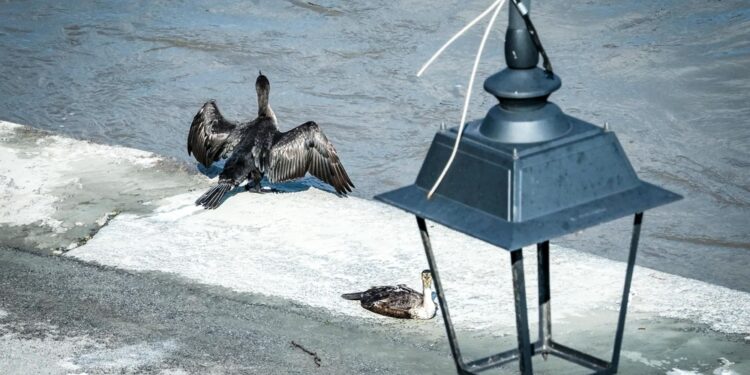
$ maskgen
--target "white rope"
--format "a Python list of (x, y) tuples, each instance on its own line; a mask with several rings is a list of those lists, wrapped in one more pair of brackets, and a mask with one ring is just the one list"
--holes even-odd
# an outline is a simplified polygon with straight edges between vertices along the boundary
[[(506, 0), (500, 0), (493, 4), (495, 12), (493, 14), (486, 28), (478, 49), (475, 59), (466, 93), (461, 119), (455, 143), (451, 155), (442, 172), (427, 195), (427, 199), (431, 199), (433, 195), (438, 188), (453, 162), (457, 153), (459, 144), (463, 133), (473, 86), (478, 67), (485, 44), (494, 23), (505, 1)], [(491, 6), (488, 11), (492, 9)]]
[(469, 29), (482, 19), (488, 15), (496, 6), (506, 0), (497, 0), (489, 7), (482, 13), (470, 22), (459, 31), (455, 34), (426, 62), (417, 73), (417, 77), (420, 77), (426, 70), (442, 53), (442, 52)]

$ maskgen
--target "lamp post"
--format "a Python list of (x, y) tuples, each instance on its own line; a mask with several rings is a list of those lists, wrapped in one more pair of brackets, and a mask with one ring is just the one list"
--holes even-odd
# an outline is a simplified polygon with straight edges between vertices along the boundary
[[(602, 128), (563, 113), (559, 107), (546, 99), (562, 85), (545, 58), (545, 70), (537, 67), (541, 46), (535, 32), (529, 32), (526, 21), (530, 0), (513, 0), (505, 43), (506, 68), (486, 79), (484, 89), (500, 101), (482, 119), (468, 122), (453, 165), (431, 199), (426, 196), (448, 159), (457, 135), (457, 128), (438, 131), (414, 184), (376, 196), (378, 200), (402, 209), (415, 215), (429, 265), (432, 271), (450, 347), (459, 374), (474, 374), (518, 359), (521, 374), (532, 374), (532, 355), (556, 356), (591, 369), (597, 374), (612, 374), (617, 372), (632, 276), (644, 211), (681, 199), (679, 195), (638, 179), (615, 134), (606, 127)], [(606, 361), (558, 343), (552, 339), (549, 258), (549, 239), (633, 214), (634, 223), (612, 358)], [(461, 353), (427, 229), (427, 219), (510, 251), (518, 343), (518, 347), (481, 359), (465, 361)], [(533, 343), (530, 338), (523, 264), (523, 246), (537, 244), (539, 311), (539, 336)]]

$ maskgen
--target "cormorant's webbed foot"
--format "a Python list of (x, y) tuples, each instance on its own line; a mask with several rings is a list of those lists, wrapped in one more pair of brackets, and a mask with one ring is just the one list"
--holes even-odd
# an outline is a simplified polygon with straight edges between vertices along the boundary
[(245, 186), (245, 190), (249, 192), (260, 193), (262, 193), (262, 186), (260, 182), (256, 182), (250, 181)]
[(267, 193), (275, 193), (280, 191), (272, 187), (264, 187), (259, 183), (254, 183), (250, 182), (244, 186), (246, 191), (260, 194)]

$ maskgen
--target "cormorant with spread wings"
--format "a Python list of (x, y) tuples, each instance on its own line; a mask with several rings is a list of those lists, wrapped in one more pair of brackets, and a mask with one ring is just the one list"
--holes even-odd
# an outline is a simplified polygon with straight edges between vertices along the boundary
[(207, 102), (195, 116), (191, 125), (187, 141), (188, 153), (193, 155), (202, 164), (207, 167), (221, 158), (228, 158), (220, 175), (218, 185), (210, 189), (197, 200), (195, 204), (210, 209), (218, 207), (226, 193), (248, 179), (247, 189), (253, 188), (260, 193), (261, 180), (265, 174), (272, 183), (287, 181), (303, 177), (308, 172), (333, 187), (337, 194), (345, 195), (353, 190), (354, 186), (340, 161), (333, 145), (315, 122), (309, 121), (284, 133), (278, 130), (276, 117), (269, 104), (270, 81), (261, 72), (256, 81), (256, 89), (258, 97), (258, 117), (250, 122), (238, 123), (224, 119), (214, 100)]

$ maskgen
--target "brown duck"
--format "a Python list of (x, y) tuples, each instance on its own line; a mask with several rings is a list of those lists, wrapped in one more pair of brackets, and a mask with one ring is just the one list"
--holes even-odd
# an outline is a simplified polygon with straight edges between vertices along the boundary
[(395, 286), (383, 286), (373, 287), (363, 292), (342, 294), (342, 298), (349, 300), (359, 300), (362, 307), (375, 313), (391, 317), (405, 319), (432, 319), (436, 314), (437, 308), (435, 298), (435, 294), (432, 290), (432, 279), (430, 270), (424, 270), (421, 275), (423, 289), (422, 294), (402, 284)]

